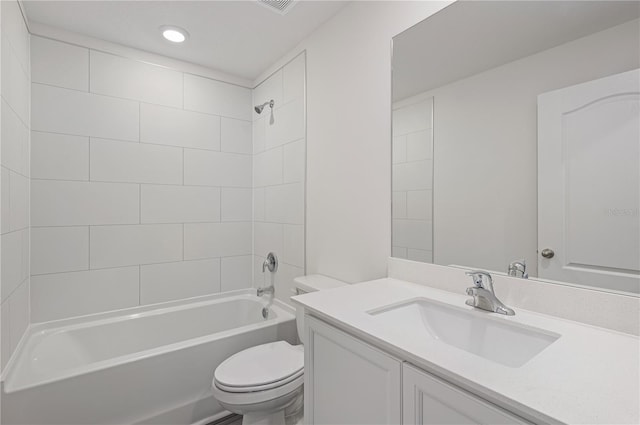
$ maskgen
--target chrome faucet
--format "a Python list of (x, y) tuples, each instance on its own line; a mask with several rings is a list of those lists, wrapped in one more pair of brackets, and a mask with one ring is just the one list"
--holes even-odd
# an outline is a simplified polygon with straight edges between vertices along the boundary
[(527, 279), (529, 274), (526, 271), (526, 263), (524, 259), (518, 260), (510, 262), (508, 269), (508, 275), (510, 276)]
[(269, 252), (265, 260), (262, 265), (262, 272), (264, 273), (267, 268), (270, 272), (274, 272), (277, 271), (278, 265), (278, 261), (277, 257), (273, 252)]
[[(264, 273), (267, 269), (273, 273), (277, 271), (278, 265), (278, 261), (277, 257), (273, 252), (269, 252), (265, 260), (262, 265), (262, 272)], [(260, 297), (266, 294), (271, 294), (272, 296), (275, 292), (275, 288), (273, 284), (269, 286), (264, 288), (257, 288), (257, 296)]]
[(466, 293), (474, 298), (465, 301), (467, 305), (489, 311), (510, 316), (515, 314), (514, 310), (504, 305), (495, 295), (493, 287), (493, 283), (491, 275), (487, 272), (483, 271), (471, 271), (465, 273), (473, 278), (474, 287), (467, 288)]
[(257, 288), (257, 296), (260, 297), (264, 295), (265, 294), (274, 294), (275, 290), (274, 286), (273, 285), (263, 288)]

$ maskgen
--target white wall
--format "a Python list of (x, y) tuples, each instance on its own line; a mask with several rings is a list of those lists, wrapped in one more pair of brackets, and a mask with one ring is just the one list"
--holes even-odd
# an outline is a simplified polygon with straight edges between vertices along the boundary
[(537, 95), (545, 92), (637, 68), (640, 64), (640, 28), (639, 21), (635, 20), (493, 69), (423, 94), (434, 97), (434, 247), (434, 262), (438, 264), (456, 264), (505, 272), (510, 261), (525, 257), (531, 276), (537, 276)]
[(30, 80), (29, 35), (17, 1), (3, 1), (0, 3), (1, 75), (0, 89), (1, 95), (1, 148), (0, 157), (1, 171), (0, 180), (1, 226), (0, 249), (1, 253), (0, 318), (1, 339), (0, 362), (0, 371), (3, 369), (24, 333), (29, 323), (29, 174)]
[[(254, 273), (256, 286), (270, 285), (272, 278), (276, 288), (275, 297), (289, 303), (294, 278), (305, 274), (305, 160), (306, 156), (305, 77), (305, 56), (303, 52), (270, 76), (253, 90), (253, 104), (258, 105), (273, 99), (275, 103), (271, 123), (271, 111), (268, 105), (260, 115), (254, 113), (253, 130), (254, 162), (253, 166), (254, 206)], [(273, 252), (278, 256), (279, 266), (276, 274), (262, 273), (262, 265), (268, 252)]]
[(432, 262), (433, 256), (433, 146), (432, 142), (433, 98), (419, 96), (393, 104), (392, 171), (392, 256), (417, 261)]
[(376, 278), (386, 275), (386, 258), (391, 254), (391, 187), (390, 179), (391, 125), (391, 38), (445, 6), (450, 2), (352, 2), (255, 81), (261, 81), (288, 60), (306, 49), (307, 57), (307, 273), (321, 273), (350, 282)]
[(31, 320), (36, 322), (250, 287), (252, 268), (252, 172), (251, 89), (237, 86), (87, 48), (35, 36), (32, 40), (32, 179), (31, 186), (32, 261)]

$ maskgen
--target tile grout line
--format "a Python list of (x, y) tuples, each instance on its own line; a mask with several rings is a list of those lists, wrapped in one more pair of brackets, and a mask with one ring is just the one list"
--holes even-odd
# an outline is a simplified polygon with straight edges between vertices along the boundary
[(138, 138), (137, 142), (140, 143), (141, 143), (141, 127), (142, 122), (141, 115), (141, 107), (142, 103), (140, 102), (138, 102), (138, 123), (137, 121), (138, 127)]
[(15, 110), (13, 105), (11, 105), (4, 95), (0, 94), (0, 98), (9, 108), (9, 109), (15, 116), (22, 125), (24, 127), (28, 130), (26, 131), (31, 131), (31, 126), (24, 122), (24, 121), (20, 114)]
[[(142, 183), (138, 183), (139, 195), (139, 221), (141, 225), (141, 187)], [(181, 223), (183, 232), (182, 236), (183, 242), (183, 261), (185, 256), (184, 247), (185, 249), (185, 223)], [(219, 222), (222, 222), (222, 189), (219, 192), (220, 201), (219, 208), (220, 218)], [(185, 148), (182, 146), (183, 162), (183, 187), (184, 185), (184, 179), (185, 167), (184, 160)], [(281, 154), (283, 157), (283, 176), (284, 174), (284, 146), (286, 145), (277, 146), (273, 149), (283, 148)], [(138, 265), (139, 271), (139, 284), (141, 281), (141, 265)], [(220, 130), (220, 140), (222, 145), (222, 123), (221, 121)], [(141, 139), (141, 127), (139, 121), (139, 142)], [(222, 263), (220, 259), (220, 279), (222, 275)], [(139, 302), (141, 297), (141, 286), (139, 286)], [(184, 82), (183, 84), (183, 107), (184, 105)], [(141, 112), (141, 103), (139, 103), (139, 115)], [(282, 226), (283, 236), (284, 238), (284, 226)], [(252, 216), (251, 221), (252, 223), (254, 221)], [(252, 213), (253, 211), (253, 202), (252, 204)], [(253, 232), (252, 235), (252, 244), (253, 240)], [(183, 83), (184, 81), (184, 73), (183, 75)], [(266, 208), (266, 205), (262, 206)], [(252, 185), (251, 189), (253, 189)], [(252, 159), (253, 161), (253, 154)]]
[(231, 119), (249, 123), (254, 122), (250, 119), (240, 118), (236, 116), (224, 115), (199, 110), (189, 109), (173, 105), (156, 103), (143, 100), (139, 98), (132, 98), (120, 97), (96, 92), (86, 91), (74, 88), (61, 86), (44, 82), (32, 81), (30, 83), (40, 86), (49, 87), (61, 90), (67, 90), (72, 92), (88, 94), (105, 98), (114, 99), (121, 101), (133, 103), (142, 103), (159, 107), (171, 109), (175, 110), (205, 115)]
[(222, 292), (222, 257), (220, 257), (219, 260), (219, 277), (218, 292)]
[(91, 270), (91, 225), (87, 226), (88, 236), (88, 262), (87, 264), (88, 270)]
[[(229, 186), (197, 184), (193, 184), (185, 185), (178, 183), (143, 182), (138, 181), (132, 182), (113, 180), (79, 180), (65, 179), (43, 178), (30, 178), (30, 180), (41, 182), (81, 183), (96, 183), (120, 185), (139, 185), (171, 187), (199, 188), (208, 189), (222, 188), (226, 189), (251, 190), (251, 186)], [(277, 185), (260, 186), (260, 188), (282, 186), (282, 184), (275, 184)], [(24, 178), (28, 178), (22, 174), (16, 173), (13, 170), (7, 169), (9, 171)], [(301, 182), (286, 183), (286, 185), (303, 183)]]
[(86, 181), (91, 181), (91, 138), (90, 136), (88, 139), (88, 180)]
[[(184, 263), (197, 262), (216, 260), (251, 257), (254, 255), (252, 254), (233, 254), (235, 255), (230, 255), (198, 258), (181, 260), (181, 259), (159, 262), (139, 264), (119, 265), (106, 267), (83, 269), (78, 269), (59, 271), (41, 273), (35, 274), (29, 277), (38, 277), (71, 273), (78, 273), (100, 271), (118, 269), (137, 267)], [(289, 263), (285, 261), (281, 261), (282, 263), (296, 267), (301, 267)], [(29, 278), (25, 278), (20, 284), (22, 283)]]
[(138, 265), (138, 305), (142, 305), (141, 302), (141, 265)]
[(91, 93), (91, 48), (87, 49), (87, 62), (88, 67), (87, 84), (87, 93)]
[(2, 234), (0, 237), (11, 233), (23, 230), (23, 229), (12, 230), (11, 209), (11, 178), (11, 171), (9, 171), (8, 179), (9, 189), (9, 197), (8, 202), (9, 208), (8, 227), (9, 231)]
[[(65, 136), (70, 136), (80, 138), (85, 138), (98, 139), (104, 142), (127, 143), (136, 143), (140, 145), (161, 147), (208, 152), (215, 153), (241, 156), (246, 157), (251, 157), (255, 154), (252, 153), (229, 151), (216, 150), (190, 146), (184, 146), (145, 141), (138, 141), (113, 138), (82, 134), (78, 134), (45, 130), (35, 130), (31, 129), (28, 131), (37, 133), (58, 135)], [(268, 150), (274, 150), (280, 147), (301, 141), (303, 139), (300, 139), (271, 148)]]
[[(3, 37), (7, 42), (17, 61), (25, 77), (31, 82), (30, 74), (31, 76), (31, 70), (27, 71), (24, 67), (23, 63), (19, 57), (19, 49), (13, 44), (17, 41), (11, 37), (7, 36), (8, 32), (3, 31)], [(27, 49), (29, 52), (27, 59), (29, 63), (29, 69), (30, 67), (30, 47)], [(24, 14), (21, 18), (24, 19)], [(22, 9), (21, 12), (22, 15)], [(30, 40), (29, 43), (30, 46)]]
[[(212, 221), (175, 222), (165, 222), (143, 223), (131, 223), (109, 224), (73, 224), (51, 225), (42, 225), (30, 226), (34, 229), (51, 228), (73, 228), (90, 226), (93, 227), (114, 227), (137, 226), (175, 226), (185, 224), (243, 224), (250, 224), (251, 220), (243, 220)], [(277, 222), (261, 221), (259, 223), (274, 224), (301, 225), (300, 223), (289, 223)], [(2, 234), (3, 236), (27, 229), (25, 226), (24, 228), (18, 229), (8, 232)]]

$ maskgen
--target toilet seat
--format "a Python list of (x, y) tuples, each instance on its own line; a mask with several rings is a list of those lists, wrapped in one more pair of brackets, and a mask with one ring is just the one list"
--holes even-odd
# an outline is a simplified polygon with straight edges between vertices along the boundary
[(262, 391), (282, 386), (303, 376), (304, 371), (303, 369), (298, 372), (284, 379), (267, 384), (263, 385), (249, 386), (232, 386), (226, 385), (214, 379), (215, 386), (222, 390), (229, 392), (240, 393)]
[(214, 386), (223, 391), (235, 393), (247, 393), (267, 390), (284, 386), (303, 377), (304, 369), (304, 351), (301, 345), (293, 346), (285, 341), (278, 341), (261, 345), (244, 350), (230, 357), (218, 366), (214, 373)]
[(224, 406), (229, 410), (236, 411), (231, 407), (241, 408), (247, 411), (255, 411), (264, 410), (264, 404), (279, 403), (282, 399), (295, 397), (299, 393), (301, 393), (304, 381), (304, 376), (300, 376), (286, 384), (266, 390), (250, 392), (232, 392), (226, 391), (214, 385), (212, 389), (214, 397)]

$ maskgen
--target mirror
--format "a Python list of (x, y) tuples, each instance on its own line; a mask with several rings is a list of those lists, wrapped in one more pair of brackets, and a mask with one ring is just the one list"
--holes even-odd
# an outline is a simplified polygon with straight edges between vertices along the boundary
[[(392, 256), (445, 265), (455, 265), (507, 273), (511, 262), (523, 260), (530, 277), (637, 295), (640, 291), (640, 135), (639, 131), (640, 3), (619, 1), (458, 1), (393, 38), (392, 237)], [(512, 263), (511, 275), (522, 276), (521, 266)]]

